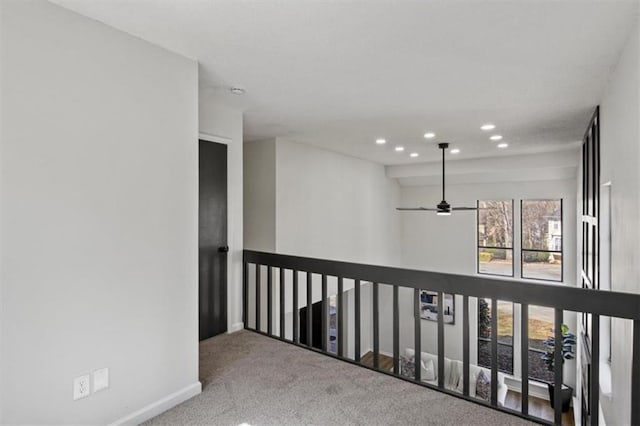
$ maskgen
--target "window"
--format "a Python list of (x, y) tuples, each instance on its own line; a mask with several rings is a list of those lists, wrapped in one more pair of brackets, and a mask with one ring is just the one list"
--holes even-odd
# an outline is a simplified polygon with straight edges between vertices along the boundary
[[(508, 374), (513, 374), (513, 302), (497, 301), (497, 322), (498, 328), (497, 332), (498, 352), (498, 370)], [(478, 298), (478, 365), (491, 369), (491, 337), (493, 332), (491, 322), (492, 315), (491, 308), (491, 299)]]
[(478, 238), (478, 273), (496, 275), (513, 276), (513, 200), (507, 201), (478, 201), (478, 224), (477, 228)]
[(521, 200), (521, 243), (522, 251), (521, 256), (522, 266), (521, 277), (527, 278), (556, 281), (562, 281), (562, 200)]
[(554, 381), (554, 373), (550, 371), (542, 357), (548, 349), (543, 342), (548, 338), (552, 338), (554, 335), (555, 313), (553, 308), (530, 305), (529, 310), (528, 334), (529, 340), (528, 347), (528, 352), (529, 378), (539, 381), (549, 383)]

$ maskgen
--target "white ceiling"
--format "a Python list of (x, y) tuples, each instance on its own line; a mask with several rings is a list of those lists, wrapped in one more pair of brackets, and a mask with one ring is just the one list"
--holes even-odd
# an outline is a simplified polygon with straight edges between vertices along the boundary
[[(245, 109), (245, 140), (284, 137), (388, 165), (413, 163), (439, 159), (436, 141), (447, 141), (462, 149), (459, 159), (562, 149), (580, 140), (638, 12), (638, 1), (594, 0), (510, 0), (339, 1), (283, 0), (264, 1), (160, 0), (53, 0), (53, 2), (200, 61), (200, 95), (216, 97)], [(492, 121), (510, 147), (499, 151), (479, 126)], [(247, 92), (240, 97), (228, 93), (228, 86), (241, 83)], [(422, 136), (427, 130), (438, 133), (434, 140), (426, 141)], [(408, 149), (400, 155), (392, 150), (397, 143)], [(373, 141), (383, 136), (388, 144), (378, 147)], [(421, 155), (416, 160), (408, 157), (413, 150)]]

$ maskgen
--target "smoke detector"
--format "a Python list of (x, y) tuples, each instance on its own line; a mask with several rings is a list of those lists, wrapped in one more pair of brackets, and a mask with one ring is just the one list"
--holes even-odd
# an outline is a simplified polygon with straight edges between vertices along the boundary
[(230, 92), (236, 95), (241, 95), (245, 93), (245, 91), (244, 87), (235, 85), (237, 86), (231, 86), (229, 90), (230, 90)]

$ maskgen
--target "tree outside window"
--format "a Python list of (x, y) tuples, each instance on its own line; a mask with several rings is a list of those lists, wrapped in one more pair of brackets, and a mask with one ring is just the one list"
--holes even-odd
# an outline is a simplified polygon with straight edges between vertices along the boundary
[(557, 281), (562, 281), (562, 200), (521, 200), (521, 220), (522, 228), (521, 241), (522, 251), (521, 255), (522, 265), (522, 277), (527, 278)]
[(478, 201), (478, 225), (477, 229), (478, 235), (478, 273), (497, 275), (513, 276), (513, 200), (506, 201)]

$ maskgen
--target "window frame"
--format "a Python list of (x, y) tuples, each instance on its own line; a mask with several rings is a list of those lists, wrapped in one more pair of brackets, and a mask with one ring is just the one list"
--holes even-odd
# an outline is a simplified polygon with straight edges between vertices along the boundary
[[(501, 369), (498, 363), (498, 371), (508, 375), (515, 375), (515, 302), (503, 301), (511, 304), (511, 321), (512, 327), (511, 344), (504, 343), (499, 341), (497, 342), (498, 346), (505, 346), (511, 348), (511, 371)], [(485, 342), (490, 344), (492, 339), (491, 336), (487, 338), (480, 336), (480, 324), (479, 317), (480, 313), (478, 308), (477, 318), (477, 329), (476, 358), (478, 366), (491, 369), (491, 365), (482, 365), (480, 362), (480, 341)], [(478, 297), (477, 302), (479, 307), (480, 299), (487, 299), (482, 297)], [(491, 308), (491, 299), (488, 299), (489, 309)], [(491, 333), (493, 333), (494, 329), (491, 329)], [(500, 300), (496, 301), (499, 305)], [(492, 311), (491, 315), (495, 314)], [(491, 273), (486, 275), (492, 275)]]
[[(564, 259), (565, 261), (564, 252), (564, 220), (563, 198), (556, 199), (550, 198), (546, 198), (544, 199), (541, 198), (537, 199), (520, 199), (520, 274), (520, 278), (528, 280), (559, 283), (564, 283)], [(556, 200), (560, 202), (560, 228), (561, 250), (524, 249), (523, 244), (524, 225), (523, 222), (523, 204), (525, 201), (529, 202), (534, 201), (556, 201)], [(562, 260), (560, 271), (560, 280), (528, 277), (524, 276), (524, 252), (551, 253), (560, 253)]]
[[(491, 200), (476, 200), (476, 206), (478, 210), (476, 210), (476, 274), (502, 277), (510, 277), (515, 278), (515, 271), (514, 256), (516, 251), (515, 248), (515, 214), (514, 212), (515, 204), (514, 198), (506, 200), (499, 200), (495, 199)], [(496, 201), (504, 202), (509, 201), (511, 202), (511, 220), (512, 226), (511, 239), (512, 243), (511, 247), (505, 247), (483, 246), (480, 245), (480, 234), (479, 229), (480, 225), (479, 221), (480, 217), (479, 212), (481, 201), (485, 202)], [(484, 272), (480, 272), (480, 249), (511, 250), (512, 254), (511, 269), (511, 274), (509, 275)]]
[[(546, 351), (542, 349), (532, 348), (530, 345), (531, 339), (531, 335), (530, 330), (532, 318), (530, 311), (527, 316), (528, 320), (527, 329), (528, 329), (527, 350), (528, 357), (532, 352), (536, 353), (536, 356), (542, 357), (540, 356), (546, 352)], [(553, 380), (546, 380), (543, 378), (531, 376), (532, 371), (531, 364), (529, 360), (528, 379), (530, 381), (534, 381), (540, 383), (549, 384), (549, 383), (553, 384)], [(555, 326), (555, 318), (553, 323), (552, 330)], [(540, 306), (539, 307), (547, 308), (548, 307)], [(529, 308), (532, 306), (534, 305), (530, 305)], [(552, 309), (551, 307), (547, 309)]]

